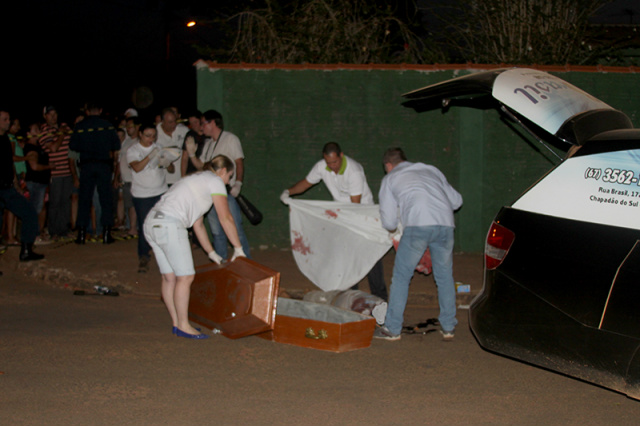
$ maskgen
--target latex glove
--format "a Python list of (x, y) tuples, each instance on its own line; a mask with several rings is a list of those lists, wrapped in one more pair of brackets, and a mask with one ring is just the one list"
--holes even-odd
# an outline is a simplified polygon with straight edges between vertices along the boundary
[(240, 181), (236, 181), (230, 191), (230, 196), (231, 194), (234, 198), (238, 196), (240, 193), (242, 185), (242, 182)]
[(171, 159), (161, 154), (158, 160), (158, 167), (162, 168), (166, 168), (172, 163)]
[(234, 252), (230, 262), (232, 262), (238, 257), (246, 257), (246, 255), (243, 250), (242, 247), (234, 247)]
[(288, 189), (286, 190), (284, 190), (280, 196), (280, 199), (283, 204), (288, 205), (289, 205), (290, 199), (290, 194)]
[(147, 157), (148, 157), (149, 161), (153, 160), (156, 156), (157, 157), (160, 151), (158, 148), (159, 147), (154, 147), (150, 153), (149, 153)]
[(190, 158), (195, 157), (197, 148), (197, 144), (195, 142), (194, 138), (190, 136), (186, 139), (185, 143), (185, 147), (188, 154)]
[(215, 252), (215, 250), (208, 253), (208, 255), (209, 259), (219, 265), (222, 261), (222, 257)]
[(158, 167), (159, 157), (160, 150), (156, 147), (149, 153), (148, 157), (149, 161), (147, 167), (153, 168)]

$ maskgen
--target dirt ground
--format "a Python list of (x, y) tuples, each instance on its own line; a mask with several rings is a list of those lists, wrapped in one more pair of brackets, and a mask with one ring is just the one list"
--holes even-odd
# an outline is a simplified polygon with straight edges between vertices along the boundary
[[(171, 323), (159, 296), (159, 276), (153, 263), (149, 274), (137, 274), (136, 241), (121, 241), (108, 247), (100, 244), (53, 246), (37, 248), (48, 257), (41, 262), (17, 263), (18, 249), (10, 248), (0, 259), (0, 358), (0, 424), (5, 425), (383, 425), (635, 425), (640, 415), (640, 404), (614, 392), (486, 352), (479, 347), (469, 329), (466, 309), (458, 310), (459, 325), (453, 342), (443, 342), (437, 331), (405, 336), (398, 342), (374, 341), (369, 348), (338, 354), (271, 342), (254, 336), (233, 340), (217, 335), (202, 341), (175, 338), (170, 331)], [(315, 288), (297, 270), (290, 251), (255, 251), (253, 259), (281, 272), (281, 287), (295, 292)], [(405, 323), (413, 323), (438, 316), (434, 302), (435, 288), (431, 277), (414, 276)], [(482, 284), (482, 255), (456, 254), (454, 278), (479, 291)], [(74, 296), (72, 289), (107, 285), (121, 292), (120, 297)], [(388, 283), (394, 255), (392, 251), (383, 259)], [(203, 254), (196, 252), (196, 264), (206, 261)]]
[[(160, 296), (160, 275), (153, 259), (148, 274), (137, 274), (138, 259), (136, 253), (137, 240), (125, 240), (109, 245), (94, 243), (78, 246), (73, 243), (40, 246), (35, 249), (46, 256), (43, 261), (27, 263), (14, 263), (18, 253), (18, 247), (10, 247), (5, 255), (0, 258), (0, 262), (5, 261), (9, 268), (17, 268), (21, 273), (33, 278), (41, 279), (54, 286), (69, 289), (75, 288), (92, 289), (94, 285), (103, 285), (125, 294), (134, 294), (140, 296)], [(280, 288), (294, 294), (298, 294), (317, 289), (298, 269), (290, 249), (272, 250), (253, 250), (251, 254), (254, 260), (281, 273)], [(470, 300), (470, 296), (478, 292), (482, 286), (482, 255), (457, 253), (454, 260), (454, 280), (470, 285), (472, 293), (468, 295), (460, 294), (460, 303), (465, 304)], [(417, 274), (412, 282), (410, 304), (425, 305), (437, 304), (435, 284), (431, 276)], [(386, 284), (390, 284), (395, 252), (392, 248), (383, 259)], [(194, 261), (196, 265), (208, 263), (208, 259), (202, 250), (194, 249)], [(365, 277), (360, 284), (360, 289), (368, 291), (368, 283)]]

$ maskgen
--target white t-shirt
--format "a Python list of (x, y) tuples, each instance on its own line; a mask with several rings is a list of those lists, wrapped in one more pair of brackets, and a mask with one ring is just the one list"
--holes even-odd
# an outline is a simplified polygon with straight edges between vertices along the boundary
[(315, 164), (305, 179), (312, 184), (318, 184), (322, 179), (335, 201), (351, 203), (351, 196), (361, 195), (361, 204), (374, 204), (372, 193), (367, 183), (363, 167), (357, 162), (351, 158), (343, 154), (343, 163), (341, 168), (337, 174), (329, 169), (325, 161), (321, 160)]
[[(220, 136), (217, 142), (210, 138), (209, 137), (206, 141), (199, 159), (203, 162), (209, 161), (218, 155), (225, 155), (235, 163), (236, 160), (244, 158), (244, 156), (240, 140), (236, 135), (227, 131), (223, 131)], [(234, 172), (230, 180), (229, 184), (231, 187), (235, 183), (236, 177), (236, 170), (234, 167)]]
[(127, 136), (121, 146), (119, 153), (119, 164), (120, 170), (121, 180), (126, 183), (132, 183), (132, 170), (129, 164), (130, 163), (127, 158), (127, 153), (128, 149), (138, 143), (140, 139), (133, 139)]
[[(162, 128), (162, 123), (158, 123), (156, 127), (157, 131), (157, 137), (156, 144), (161, 148), (172, 147), (176, 147), (182, 150), (186, 134), (189, 132), (189, 128), (181, 123), (177, 125), (171, 136), (167, 135)], [(172, 184), (178, 181), (181, 176), (181, 156), (172, 163), (175, 169), (174, 173), (167, 173), (167, 177), (166, 179), (168, 184)]]
[[(142, 171), (138, 172), (132, 171), (132, 183), (131, 192), (133, 197), (140, 198), (147, 198), (159, 195), (167, 191), (168, 187), (166, 180), (167, 171), (158, 167), (156, 161), (151, 164), (148, 163)], [(149, 147), (145, 147), (138, 142), (127, 150), (127, 162), (129, 164), (135, 161), (141, 161), (157, 146), (153, 144)]]
[(212, 195), (222, 195), (227, 196), (225, 185), (221, 178), (209, 170), (192, 174), (185, 177), (172, 186), (162, 197), (159, 202), (155, 205), (154, 210), (162, 212), (181, 221), (182, 225), (186, 228), (192, 227), (195, 222), (210, 210), (213, 204)]

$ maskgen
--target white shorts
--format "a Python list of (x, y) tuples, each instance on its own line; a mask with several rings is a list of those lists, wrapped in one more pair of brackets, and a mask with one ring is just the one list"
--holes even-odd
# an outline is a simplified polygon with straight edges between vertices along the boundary
[(161, 274), (173, 273), (177, 276), (195, 275), (195, 271), (190, 242), (187, 229), (185, 229), (178, 219), (168, 216), (152, 208), (145, 221), (143, 228), (145, 237), (152, 248)]

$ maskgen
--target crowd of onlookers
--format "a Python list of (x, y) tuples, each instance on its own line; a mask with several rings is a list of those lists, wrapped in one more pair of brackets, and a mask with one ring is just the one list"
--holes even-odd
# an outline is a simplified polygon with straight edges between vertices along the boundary
[[(18, 116), (11, 114), (11, 123), (8, 134), (12, 144), (15, 171), (23, 194), (30, 202), (38, 214), (40, 234), (34, 245), (43, 245), (71, 239), (75, 236), (78, 205), (79, 169), (77, 153), (69, 150), (69, 141), (75, 125), (86, 117), (83, 112), (73, 116), (73, 123), (59, 122), (59, 113), (54, 106), (45, 106), (42, 112), (42, 121), (25, 124)], [(117, 205), (116, 229), (127, 229), (132, 236), (136, 236), (135, 221), (131, 227), (129, 214), (124, 211), (122, 191), (123, 182), (118, 169), (113, 172), (113, 195)], [(6, 245), (19, 245), (18, 219), (10, 212), (5, 209), (2, 233), (3, 240)], [(137, 117), (137, 111), (130, 109), (114, 121), (113, 126), (121, 142), (130, 141), (135, 133), (127, 128), (127, 119)], [(92, 206), (91, 237), (102, 232), (99, 217), (101, 213), (99, 202)]]
[[(187, 312), (190, 286), (194, 276), (193, 261), (188, 243), (189, 228), (212, 261), (219, 263), (227, 258), (229, 242), (235, 247), (231, 259), (250, 256), (249, 244), (243, 228), (241, 210), (237, 201), (243, 186), (245, 174), (244, 154), (239, 138), (225, 129), (222, 115), (214, 110), (189, 113), (183, 118), (176, 108), (164, 108), (154, 123), (143, 123), (134, 109), (127, 110), (122, 118), (112, 122), (102, 119), (103, 109), (98, 103), (86, 103), (83, 114), (74, 119), (73, 127), (59, 122), (58, 112), (54, 106), (45, 106), (42, 112), (43, 122), (30, 125), (24, 134), (19, 121), (0, 107), (0, 211), (7, 215), (3, 235), (7, 244), (21, 245), (20, 261), (40, 260), (44, 256), (33, 251), (33, 246), (74, 240), (75, 244), (84, 244), (97, 234), (104, 245), (116, 242), (112, 232), (118, 230), (128, 238), (137, 238), (138, 273), (147, 273), (152, 251), (162, 275), (162, 294), (173, 321), (173, 335), (196, 339), (208, 337), (189, 325)], [(396, 229), (401, 217), (404, 230), (398, 245), (387, 314), (383, 326), (375, 330), (374, 337), (389, 340), (399, 340), (409, 284), (419, 260), (429, 248), (441, 306), (440, 322), (444, 339), (452, 340), (457, 322), (455, 315), (455, 289), (452, 273), (454, 238), (454, 213), (462, 204), (462, 198), (436, 167), (420, 163), (409, 163), (401, 148), (390, 148), (384, 154), (383, 163), (386, 173), (380, 185), (380, 223), (390, 232)], [(317, 162), (307, 176), (283, 192), (280, 199), (285, 204), (291, 203), (290, 196), (303, 193), (322, 180), (336, 201), (357, 204), (374, 204), (362, 165), (346, 156), (336, 142), (328, 142), (323, 149), (323, 159)], [(381, 263), (379, 259), (369, 273), (370, 289), (381, 299), (388, 298)], [(18, 234), (17, 217), (22, 221)]]
[[(148, 268), (150, 248), (140, 230), (147, 213), (173, 183), (188, 174), (202, 169), (204, 163), (220, 153), (229, 156), (239, 166), (230, 193), (237, 197), (242, 184), (244, 155), (238, 139), (232, 134), (223, 130), (222, 117), (217, 111), (210, 110), (203, 114), (196, 110), (183, 115), (174, 107), (164, 109), (154, 118), (143, 121), (136, 110), (131, 108), (118, 117), (110, 116), (106, 123), (101, 106), (97, 104), (87, 104), (82, 113), (76, 114), (70, 122), (64, 122), (55, 106), (48, 105), (42, 109), (42, 122), (24, 123), (10, 111), (10, 124), (7, 134), (10, 140), (19, 193), (26, 198), (38, 216), (38, 234), (34, 242), (35, 246), (74, 241), (79, 244), (96, 241), (108, 244), (118, 239), (138, 238), (139, 272), (146, 272)], [(21, 245), (20, 219), (7, 208), (3, 211), (2, 245)], [(214, 238), (222, 239), (219, 250), (226, 254), (226, 239), (216, 234), (216, 216), (208, 219)], [(242, 230), (247, 253), (249, 248)], [(236, 220), (241, 221), (239, 213)]]

